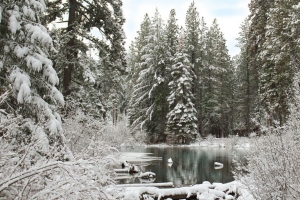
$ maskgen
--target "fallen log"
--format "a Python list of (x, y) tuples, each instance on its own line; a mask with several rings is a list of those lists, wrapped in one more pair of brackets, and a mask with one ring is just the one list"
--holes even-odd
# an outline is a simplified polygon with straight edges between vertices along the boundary
[(126, 169), (115, 169), (113, 170), (117, 173), (129, 173), (129, 168), (124, 168)]
[[(192, 186), (188, 187), (174, 188), (162, 188), (154, 187), (156, 183), (150, 184), (135, 184), (115, 185), (122, 188), (122, 193), (118, 194), (117, 199), (138, 199), (142, 200), (147, 198), (155, 200), (164, 200), (171, 199), (175, 200), (184, 199), (190, 200), (191, 199), (207, 200), (228, 199), (236, 199), (240, 197), (254, 199), (251, 195), (247, 190), (244, 185), (237, 181), (232, 182), (223, 184), (221, 183), (214, 183), (212, 184), (208, 182), (203, 182), (203, 184), (199, 184)], [(143, 187), (146, 185), (152, 187)]]
[(174, 187), (174, 184), (171, 182), (167, 182), (163, 183), (154, 183), (138, 184), (117, 184), (116, 187)]

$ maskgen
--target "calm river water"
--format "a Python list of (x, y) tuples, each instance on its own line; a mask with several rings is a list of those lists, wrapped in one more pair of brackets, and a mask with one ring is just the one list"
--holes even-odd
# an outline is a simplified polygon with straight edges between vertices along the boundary
[[(127, 176), (129, 175), (118, 176), (117, 181), (118, 184), (138, 183), (145, 182), (154, 182), (158, 183), (165, 182), (173, 182), (175, 187), (184, 186), (202, 183), (204, 181), (226, 183), (234, 180), (232, 173), (232, 164), (233, 154), (242, 157), (245, 155), (245, 151), (241, 150), (232, 150), (223, 148), (201, 147), (194, 146), (188, 147), (139, 147), (122, 147), (120, 151), (126, 155), (130, 155), (134, 158), (135, 153), (148, 153), (143, 158), (147, 155), (149, 157), (160, 157), (160, 160), (146, 161), (138, 161), (134, 159), (127, 158), (130, 163), (138, 165), (142, 172), (152, 172), (156, 173), (156, 178), (151, 180), (144, 180), (139, 178), (135, 175)], [(219, 169), (214, 166), (214, 162), (218, 162), (223, 164), (223, 168)], [(168, 158), (172, 158), (173, 164), (168, 163)]]

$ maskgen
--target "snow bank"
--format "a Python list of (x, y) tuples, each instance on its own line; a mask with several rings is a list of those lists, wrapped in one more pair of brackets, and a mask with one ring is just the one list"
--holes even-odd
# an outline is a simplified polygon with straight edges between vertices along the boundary
[(197, 199), (200, 200), (214, 200), (215, 199), (215, 195), (214, 194), (210, 194), (210, 193), (205, 192), (199, 195), (197, 195)]
[(141, 196), (152, 198), (156, 198), (159, 200), (163, 198), (170, 198), (174, 197), (179, 198), (177, 197), (188, 198), (194, 196), (200, 200), (204, 200), (225, 199), (230, 200), (234, 199), (237, 193), (239, 197), (238, 200), (254, 200), (253, 196), (248, 192), (245, 186), (238, 181), (235, 181), (223, 184), (221, 183), (216, 183), (210, 184), (212, 183), (206, 181), (201, 184), (199, 184), (189, 187), (174, 188), (160, 189), (156, 187), (130, 187), (126, 188), (116, 197), (117, 199), (130, 200), (140, 199)]
[(141, 162), (141, 161), (145, 162), (158, 160), (162, 160), (162, 158), (160, 157), (156, 157), (152, 156), (151, 157), (152, 153), (141, 153), (129, 152), (126, 152), (122, 153), (120, 160), (121, 159), (122, 161), (135, 162)]

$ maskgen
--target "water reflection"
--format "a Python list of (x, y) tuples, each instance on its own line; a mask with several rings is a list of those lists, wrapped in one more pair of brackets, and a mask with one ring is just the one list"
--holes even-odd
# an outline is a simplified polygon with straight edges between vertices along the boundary
[[(196, 184), (205, 181), (226, 183), (227, 182), (233, 181), (233, 176), (231, 172), (232, 166), (233, 151), (224, 148), (182, 147), (133, 147), (124, 147), (120, 150), (123, 152), (133, 152), (152, 153), (151, 156), (162, 157), (162, 160), (147, 162), (150, 165), (144, 165), (140, 162), (130, 162), (139, 166), (144, 173), (148, 171), (156, 173), (156, 178), (154, 182), (173, 182), (175, 186), (183, 186)], [(119, 179), (118, 183), (122, 184), (127, 183), (140, 183), (140, 179), (135, 178), (129, 179)], [(240, 150), (234, 153), (239, 156), (245, 155), (244, 151)], [(213, 164), (217, 162), (224, 164), (222, 168), (219, 168)], [(168, 163), (168, 158), (172, 158), (173, 163)]]

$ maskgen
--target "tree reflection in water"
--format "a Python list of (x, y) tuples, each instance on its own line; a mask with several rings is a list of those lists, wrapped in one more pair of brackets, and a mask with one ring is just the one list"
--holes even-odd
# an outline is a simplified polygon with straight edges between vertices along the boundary
[[(132, 152), (153, 153), (149, 156), (162, 157), (162, 160), (147, 162), (150, 165), (143, 166), (142, 161), (136, 162), (132, 161), (130, 162), (139, 166), (143, 172), (150, 171), (156, 173), (156, 179), (153, 181), (157, 183), (164, 182), (173, 182), (175, 187), (192, 185), (201, 183), (204, 181), (226, 183), (234, 180), (231, 171), (233, 166), (232, 163), (233, 154), (242, 157), (246, 154), (244, 150), (238, 150), (234, 151), (231, 149), (204, 147), (133, 147), (122, 147), (121, 152)], [(128, 179), (123, 179), (117, 181), (121, 184), (128, 183), (140, 183), (139, 178), (132, 178)], [(214, 162), (218, 162), (223, 164), (223, 168), (219, 169), (214, 167)], [(172, 157), (173, 163), (168, 163), (167, 159)]]

